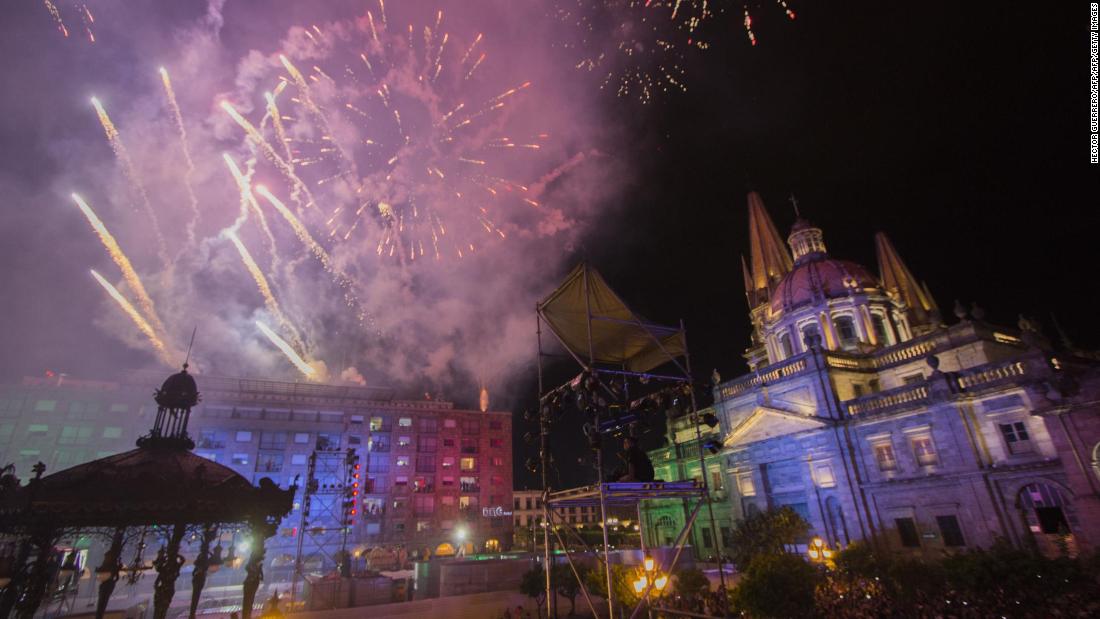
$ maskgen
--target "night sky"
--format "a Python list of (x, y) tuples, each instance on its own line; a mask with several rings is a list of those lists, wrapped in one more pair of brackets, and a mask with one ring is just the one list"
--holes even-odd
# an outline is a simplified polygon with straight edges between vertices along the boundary
[[(738, 257), (748, 253), (746, 191), (758, 190), (783, 236), (795, 217), (787, 195), (796, 195), (802, 215), (822, 228), (831, 255), (857, 261), (877, 272), (872, 234), (885, 230), (914, 274), (927, 282), (946, 319), (953, 322), (953, 301), (978, 302), (991, 322), (1015, 325), (1019, 312), (1038, 317), (1052, 337), (1051, 312), (1077, 346), (1096, 346), (1091, 299), (1097, 298), (1095, 239), (1098, 169), (1088, 164), (1087, 2), (1066, 3), (1044, 8), (1023, 4), (938, 3), (915, 5), (889, 2), (810, 3), (797, 4), (798, 19), (788, 23), (778, 11), (759, 11), (758, 45), (750, 48), (735, 24), (703, 58), (688, 94), (669, 97), (648, 109), (624, 105), (640, 150), (653, 154), (642, 162), (642, 179), (625, 196), (622, 216), (586, 247), (588, 258), (636, 310), (658, 323), (685, 320), (696, 380), (705, 382), (715, 367), (727, 381), (748, 370), (741, 356), (751, 332)], [(561, 428), (555, 444), (571, 455), (560, 458), (564, 484), (590, 480), (590, 473), (564, 466), (579, 454), (568, 428)]]
[[(521, 172), (529, 179), (550, 178), (540, 197), (561, 219), (504, 219), (512, 238), (476, 259), (434, 267), (362, 266), (357, 248), (334, 252), (364, 283), (369, 310), (389, 319), (387, 335), (345, 345), (350, 326), (322, 276), (299, 273), (280, 283), (285, 306), (315, 304), (325, 311), (296, 313), (332, 370), (356, 363), (369, 383), (392, 383), (409, 395), (433, 389), (464, 406), (475, 406), (477, 379), (489, 381), (496, 407), (515, 410), (517, 451), (525, 428), (517, 414), (534, 406), (534, 305), (577, 260), (588, 259), (636, 310), (657, 323), (685, 321), (696, 378), (704, 382), (716, 367), (726, 380), (747, 370), (741, 357), (750, 333), (738, 255), (748, 253), (746, 191), (758, 190), (784, 236), (795, 216), (786, 196), (795, 194), (803, 215), (822, 228), (831, 254), (876, 268), (872, 235), (883, 229), (951, 321), (954, 299), (981, 304), (991, 321), (1014, 325), (1019, 312), (1037, 317), (1051, 333), (1052, 312), (1077, 345), (1097, 346), (1093, 317), (1097, 168), (1088, 164), (1088, 4), (833, 2), (791, 0), (793, 22), (770, 0), (752, 4), (757, 46), (748, 45), (739, 3), (710, 2), (724, 12), (704, 25), (709, 51), (684, 54), (686, 92), (662, 93), (647, 104), (599, 90), (599, 76), (571, 69), (567, 24), (551, 23), (550, 6), (508, 0), (407, 2), (411, 14), (445, 5), (456, 33), (488, 31), (501, 80), (528, 74), (541, 89), (513, 119), (546, 123), (556, 143)], [(147, 227), (122, 223), (124, 184), (87, 102), (90, 93), (103, 96), (154, 188), (163, 184), (179, 204), (178, 172), (153, 166), (175, 147), (143, 139), (142, 126), (166, 127), (154, 72), (158, 62), (171, 66), (200, 163), (203, 234), (212, 238), (231, 221), (237, 204), (219, 153), (242, 153), (243, 140), (213, 103), (222, 96), (247, 104), (248, 64), (275, 57), (280, 39), (291, 25), (347, 19), (361, 13), (367, 2), (179, 2), (87, 3), (97, 14), (96, 46), (79, 43), (79, 20), (70, 39), (61, 39), (40, 2), (25, 0), (7, 11), (0, 28), (0, 51), (8, 62), (0, 83), (0, 288), (5, 292), (0, 380), (13, 380), (50, 369), (104, 378), (120, 368), (155, 366), (143, 342), (86, 275), (90, 265), (117, 282), (117, 272), (68, 200), (69, 191), (87, 191), (123, 244), (135, 250), (142, 275), (151, 278)], [(254, 287), (226, 247), (212, 242), (187, 255), (201, 275), (173, 328), (185, 339), (198, 312), (220, 321), (199, 328), (210, 365), (220, 373), (295, 378), (294, 371), (249, 329), (259, 303)], [(558, 429), (562, 484), (584, 479), (564, 465), (582, 453), (572, 426)], [(574, 367), (551, 364), (548, 383), (573, 375)], [(261, 247), (254, 229), (245, 242)]]

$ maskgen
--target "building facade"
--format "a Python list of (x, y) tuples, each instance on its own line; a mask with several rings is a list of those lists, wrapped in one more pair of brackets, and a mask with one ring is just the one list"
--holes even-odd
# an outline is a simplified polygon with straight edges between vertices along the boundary
[[(702, 481), (704, 463), (709, 493), (709, 504), (701, 509), (687, 543), (692, 545), (700, 559), (712, 559), (717, 553), (729, 555), (734, 523), (729, 503), (723, 455), (718, 450), (721, 440), (720, 428), (700, 423), (697, 428), (691, 417), (685, 415), (669, 421), (666, 436), (666, 446), (647, 452), (654, 466), (656, 480), (691, 480)], [(640, 504), (644, 541), (646, 547), (672, 546), (690, 514), (683, 500), (647, 500)], [(698, 418), (715, 411), (710, 408), (699, 411)], [(700, 462), (700, 453), (706, 457)]]
[[(402, 548), (411, 555), (448, 555), (459, 551), (501, 550), (512, 544), (512, 462), (510, 413), (460, 410), (445, 401), (398, 401), (385, 389), (197, 376), (203, 402), (193, 410), (190, 429), (196, 454), (231, 467), (255, 483), (266, 476), (282, 487), (299, 484), (294, 509), (267, 547), (268, 568), (278, 573), (291, 571), (301, 535), (304, 561), (310, 572), (331, 569), (336, 551), (343, 546), (362, 557), (375, 547)], [(14, 464), (20, 477), (29, 477), (31, 466), (41, 460), (51, 472), (132, 448), (137, 437), (146, 432), (155, 409), (150, 393), (156, 382), (151, 375), (135, 374), (119, 382), (80, 381), (62, 377), (24, 380), (22, 384), (0, 386), (0, 462)], [(303, 514), (303, 494), (312, 455), (320, 491), (310, 499), (310, 514)], [(359, 496), (350, 498), (341, 487), (358, 474)], [(360, 465), (357, 471), (347, 465), (355, 458)], [(354, 507), (344, 502), (355, 497)]]
[(858, 264), (833, 258), (826, 249), (822, 230), (798, 218), (785, 245), (755, 192), (749, 198), (751, 260), (742, 264), (753, 332), (746, 358), (751, 372), (715, 386), (715, 408), (721, 422), (722, 456), (732, 518), (737, 521), (761, 510), (787, 504), (804, 517), (817, 535), (842, 546), (860, 539), (906, 552), (930, 554), (989, 545), (999, 538), (1054, 554), (1096, 548), (1100, 541), (1100, 433), (1097, 400), (1100, 378), (1096, 356), (1071, 349), (1056, 350), (1031, 321), (1022, 319), (1017, 329), (987, 324), (981, 309), (956, 307), (954, 324), (946, 324), (925, 284), (915, 278), (884, 234), (875, 236), (879, 270), (877, 275)]

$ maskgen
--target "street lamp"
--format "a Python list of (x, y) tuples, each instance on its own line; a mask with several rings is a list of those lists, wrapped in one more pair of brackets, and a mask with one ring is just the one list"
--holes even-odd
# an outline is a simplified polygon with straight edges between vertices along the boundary
[(636, 580), (631, 583), (637, 595), (641, 595), (644, 591), (651, 581), (654, 588), (662, 592), (668, 582), (668, 576), (661, 574), (656, 570), (657, 566), (653, 556), (645, 555), (642, 562), (642, 572)]
[(807, 552), (811, 561), (825, 566), (830, 569), (835, 565), (833, 559), (835, 553), (822, 538), (815, 536), (808, 546)]

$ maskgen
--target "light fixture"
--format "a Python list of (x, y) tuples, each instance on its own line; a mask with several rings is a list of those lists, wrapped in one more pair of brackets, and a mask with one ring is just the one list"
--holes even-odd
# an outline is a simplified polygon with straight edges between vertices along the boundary
[(645, 572), (650, 573), (654, 572), (655, 566), (655, 560), (650, 556), (645, 556), (643, 560), (643, 564)]
[(648, 584), (648, 580), (646, 576), (640, 576), (639, 579), (633, 582), (633, 587), (636, 593), (641, 594)]
[(662, 575), (654, 580), (654, 586), (658, 591), (662, 591), (666, 586), (668, 582), (668, 576)]

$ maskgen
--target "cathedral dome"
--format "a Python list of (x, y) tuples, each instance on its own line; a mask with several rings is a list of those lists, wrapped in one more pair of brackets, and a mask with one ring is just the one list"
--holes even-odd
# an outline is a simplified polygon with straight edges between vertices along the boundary
[(862, 266), (850, 261), (830, 258), (825, 253), (818, 253), (798, 261), (794, 266), (777, 284), (771, 299), (771, 311), (776, 312), (788, 312), (822, 300), (845, 297), (853, 293), (867, 289), (879, 289), (878, 280)]

